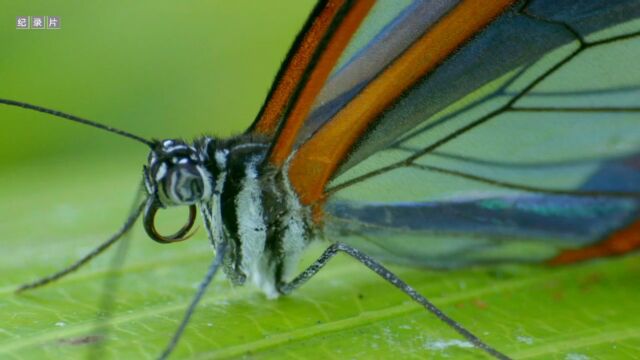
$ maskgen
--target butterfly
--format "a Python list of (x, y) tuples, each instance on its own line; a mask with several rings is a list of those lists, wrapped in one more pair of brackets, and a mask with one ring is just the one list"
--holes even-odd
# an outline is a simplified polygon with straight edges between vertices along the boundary
[[(170, 355), (195, 308), (219, 267), (234, 284), (255, 283), (269, 298), (288, 294), (309, 280), (340, 251), (348, 254), (393, 284), (461, 334), (468, 341), (496, 358), (508, 358), (446, 315), (382, 265), (377, 259), (433, 268), (448, 268), (500, 262), (545, 262), (561, 264), (630, 252), (640, 244), (640, 188), (637, 91), (631, 86), (578, 92), (567, 86), (560, 92), (543, 92), (548, 84), (594, 85), (565, 72), (575, 62), (612, 44), (634, 41), (640, 31), (626, 26), (640, 14), (638, 1), (516, 1), (414, 1), (389, 16), (384, 2), (362, 1), (319, 1), (289, 52), (253, 125), (242, 135), (225, 139), (208, 136), (190, 142), (174, 139), (155, 141), (68, 114), (17, 101), (3, 99), (1, 103), (44, 112), (115, 133), (145, 144), (151, 149), (142, 177), (147, 196), (113, 237), (70, 268), (23, 286), (21, 291), (44, 285), (71, 272), (120, 239), (141, 215), (147, 235), (161, 244), (187, 240), (199, 210), (216, 256), (181, 324), (161, 357)], [(164, 235), (156, 229), (156, 214), (166, 207), (187, 206), (187, 223), (174, 234)], [(296, 275), (299, 259), (308, 244), (323, 237), (333, 241), (323, 255), (305, 271)], [(587, 132), (599, 134), (602, 143), (572, 149), (573, 140), (564, 148), (559, 140)], [(618, 118), (616, 125), (603, 125), (603, 114)]]

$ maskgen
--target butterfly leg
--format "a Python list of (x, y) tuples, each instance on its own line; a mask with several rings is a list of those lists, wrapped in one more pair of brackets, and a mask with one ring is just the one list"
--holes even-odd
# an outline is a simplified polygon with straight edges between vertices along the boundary
[(216, 254), (204, 278), (199, 285), (196, 293), (192, 299), (178, 327), (169, 343), (158, 359), (161, 360), (167, 359), (177, 345), (184, 331), (196, 309), (197, 306), (204, 295), (208, 287), (214, 278), (224, 259), (227, 253), (227, 242), (222, 242), (216, 250)]
[(145, 202), (137, 206), (118, 231), (108, 239), (99, 245), (87, 254), (69, 266), (57, 272), (52, 274), (22, 285), (16, 289), (17, 293), (43, 286), (59, 279), (73, 272), (106, 250), (119, 240), (132, 228), (145, 206)]
[(482, 341), (476, 336), (457, 322), (448, 316), (423, 296), (393, 273), (369, 256), (357, 249), (342, 243), (334, 243), (326, 249), (322, 255), (309, 267), (289, 283), (281, 283), (278, 287), (279, 292), (283, 294), (288, 294), (304, 284), (326, 265), (331, 258), (339, 252), (346, 253), (373, 271), (385, 280), (399, 289), (460, 334), (475, 346), (483, 350), (495, 358), (500, 359), (510, 359), (510, 358)]

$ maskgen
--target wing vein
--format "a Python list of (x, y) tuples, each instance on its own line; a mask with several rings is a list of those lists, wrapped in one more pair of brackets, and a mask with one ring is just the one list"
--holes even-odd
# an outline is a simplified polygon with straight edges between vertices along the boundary
[[(400, 161), (394, 163), (377, 169), (330, 187), (326, 191), (326, 195), (330, 196), (341, 190), (365, 180), (376, 176), (402, 167), (411, 166), (415, 166), (414, 161), (423, 156), (430, 153), (460, 136), (508, 111), (518, 111), (514, 105), (521, 99), (530, 93), (536, 86), (563, 67), (581, 53), (589, 49), (599, 46), (630, 39), (640, 35), (640, 31), (637, 31), (593, 42), (586, 42), (570, 25), (563, 22), (551, 20), (541, 19), (537, 17), (533, 17), (534, 19), (560, 25), (576, 36), (576, 40), (580, 43), (578, 47), (533, 80), (528, 85), (505, 104), (487, 114), (439, 139), (430, 145)], [(610, 192), (608, 196), (603, 193), (594, 196), (635, 197), (634, 193), (614, 194)], [(537, 189), (542, 191), (538, 192), (561, 193), (565, 194), (565, 190), (543, 189)], [(518, 186), (523, 190), (528, 187), (524, 185), (510, 184), (512, 186)], [(586, 196), (580, 195), (567, 193), (567, 195)]]

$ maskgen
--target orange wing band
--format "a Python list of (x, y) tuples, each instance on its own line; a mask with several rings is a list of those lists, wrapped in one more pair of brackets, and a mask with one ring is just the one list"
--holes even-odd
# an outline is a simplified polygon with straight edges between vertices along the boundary
[(286, 117), (285, 124), (277, 138), (270, 156), (270, 162), (280, 168), (289, 156), (295, 143), (297, 135), (307, 117), (316, 98), (347, 44), (374, 3), (374, 0), (356, 0), (335, 31), (326, 47), (318, 59), (315, 66), (309, 75), (308, 79), (291, 110)]
[(299, 149), (290, 166), (289, 177), (303, 204), (309, 205), (322, 199), (325, 187), (341, 162), (348, 154), (354, 144), (381, 113), (398, 99), (401, 94), (435, 68), (509, 7), (515, 1), (511, 0), (466, 0), (459, 4), (421, 37), (333, 118)]
[(595, 258), (624, 254), (636, 249), (640, 248), (640, 219), (630, 225), (613, 233), (605, 240), (595, 245), (580, 249), (565, 250), (549, 261), (548, 263), (552, 265), (563, 265)]
[(315, 19), (303, 37), (297, 50), (292, 56), (290, 61), (285, 71), (280, 78), (280, 80), (268, 101), (253, 131), (263, 135), (272, 136), (275, 132), (287, 106), (301, 79), (319, 45), (329, 29), (339, 10), (343, 5), (346, 0), (334, 0), (327, 3), (325, 7)]

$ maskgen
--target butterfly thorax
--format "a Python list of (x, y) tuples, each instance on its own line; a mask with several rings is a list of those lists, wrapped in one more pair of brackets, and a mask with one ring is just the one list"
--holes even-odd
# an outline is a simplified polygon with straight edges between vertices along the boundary
[(146, 171), (147, 189), (159, 199), (163, 206), (187, 205), (198, 204), (206, 226), (209, 231), (214, 247), (224, 241), (228, 243), (229, 250), (224, 262), (224, 270), (227, 276), (234, 284), (241, 285), (248, 279), (263, 290), (268, 297), (275, 297), (279, 294), (278, 286), (288, 279), (297, 266), (301, 253), (313, 237), (309, 210), (301, 205), (286, 175), (286, 167), (277, 171), (266, 162), (269, 139), (252, 136), (241, 136), (222, 140), (204, 136), (190, 145), (177, 140), (163, 140), (160, 148), (152, 153)]

